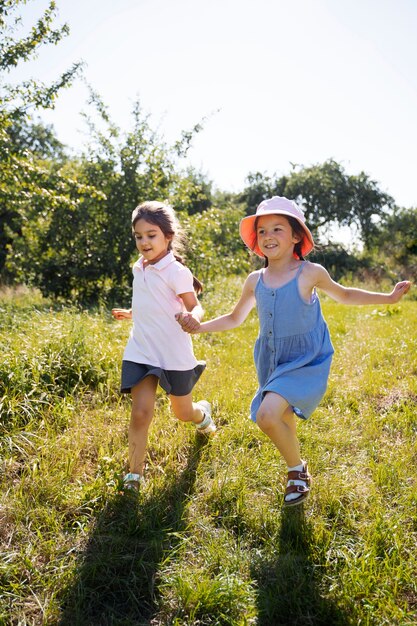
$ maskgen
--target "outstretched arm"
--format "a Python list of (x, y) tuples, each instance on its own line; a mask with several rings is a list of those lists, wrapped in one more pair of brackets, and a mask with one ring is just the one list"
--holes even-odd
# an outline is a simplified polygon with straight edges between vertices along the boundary
[[(190, 332), (196, 333), (221, 331), (232, 329), (242, 324), (255, 304), (254, 290), (258, 277), (258, 272), (254, 272), (248, 276), (245, 282), (240, 299), (231, 313), (221, 316), (200, 324)], [(182, 323), (181, 318), (176, 317), (184, 330), (188, 330)]]
[(111, 312), (114, 318), (118, 320), (127, 319), (132, 319), (132, 311), (131, 309), (127, 309), (114, 308)]
[(380, 304), (393, 304), (399, 301), (409, 290), (411, 286), (410, 281), (404, 281), (397, 283), (390, 293), (374, 292), (356, 288), (345, 287), (332, 280), (327, 271), (321, 265), (315, 265), (314, 270), (316, 275), (315, 286), (323, 291), (333, 299), (340, 303), (351, 305)]

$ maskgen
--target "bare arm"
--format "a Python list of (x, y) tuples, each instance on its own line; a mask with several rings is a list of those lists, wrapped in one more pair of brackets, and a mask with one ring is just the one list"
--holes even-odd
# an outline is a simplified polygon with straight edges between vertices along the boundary
[(197, 298), (195, 292), (188, 292), (183, 294), (179, 294), (188, 313), (180, 313), (175, 316), (185, 332), (193, 332), (199, 328), (201, 320), (204, 314), (203, 308)]
[(224, 315), (218, 317), (201, 324), (193, 331), (198, 333), (205, 332), (212, 332), (232, 329), (242, 324), (255, 304), (254, 290), (258, 277), (258, 272), (253, 272), (246, 280), (242, 290), (242, 293), (238, 302), (231, 313)]
[(132, 310), (130, 309), (125, 309), (114, 308), (111, 312), (114, 318), (118, 320), (127, 319), (132, 319)]
[(350, 305), (383, 304), (392, 304), (397, 302), (409, 291), (411, 284), (409, 281), (398, 282), (390, 293), (374, 292), (357, 288), (345, 287), (334, 281), (323, 267), (319, 265), (312, 264), (314, 274), (315, 278), (314, 282), (316, 287), (322, 290), (334, 300), (340, 303)]

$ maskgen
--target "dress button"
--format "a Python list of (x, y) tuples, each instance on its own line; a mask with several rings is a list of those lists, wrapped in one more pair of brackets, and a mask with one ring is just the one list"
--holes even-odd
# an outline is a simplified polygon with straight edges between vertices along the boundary
[(273, 315), (270, 311), (269, 316), (271, 319)]

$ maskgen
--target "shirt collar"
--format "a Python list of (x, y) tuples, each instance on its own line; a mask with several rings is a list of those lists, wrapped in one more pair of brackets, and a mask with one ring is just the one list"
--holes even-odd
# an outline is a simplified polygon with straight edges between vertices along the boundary
[[(160, 261), (155, 264), (150, 264), (145, 267), (147, 268), (151, 268), (155, 269), (159, 271), (165, 268), (171, 263), (175, 261), (175, 256), (171, 250), (167, 255), (163, 257)], [(142, 255), (134, 265), (139, 269), (143, 271), (143, 267), (144, 259)]]

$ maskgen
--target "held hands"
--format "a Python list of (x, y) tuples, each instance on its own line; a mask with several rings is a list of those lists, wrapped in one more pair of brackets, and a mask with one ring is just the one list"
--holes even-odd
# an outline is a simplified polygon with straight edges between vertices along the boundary
[(409, 281), (404, 281), (397, 283), (392, 291), (389, 295), (390, 295), (391, 302), (394, 303), (398, 302), (409, 290), (411, 286), (411, 282)]
[(197, 332), (201, 325), (200, 320), (193, 316), (192, 313), (184, 312), (175, 314), (175, 318), (185, 332), (192, 333)]
[(116, 320), (131, 319), (132, 319), (132, 313), (131, 309), (125, 309), (114, 308), (111, 312), (113, 316)]

